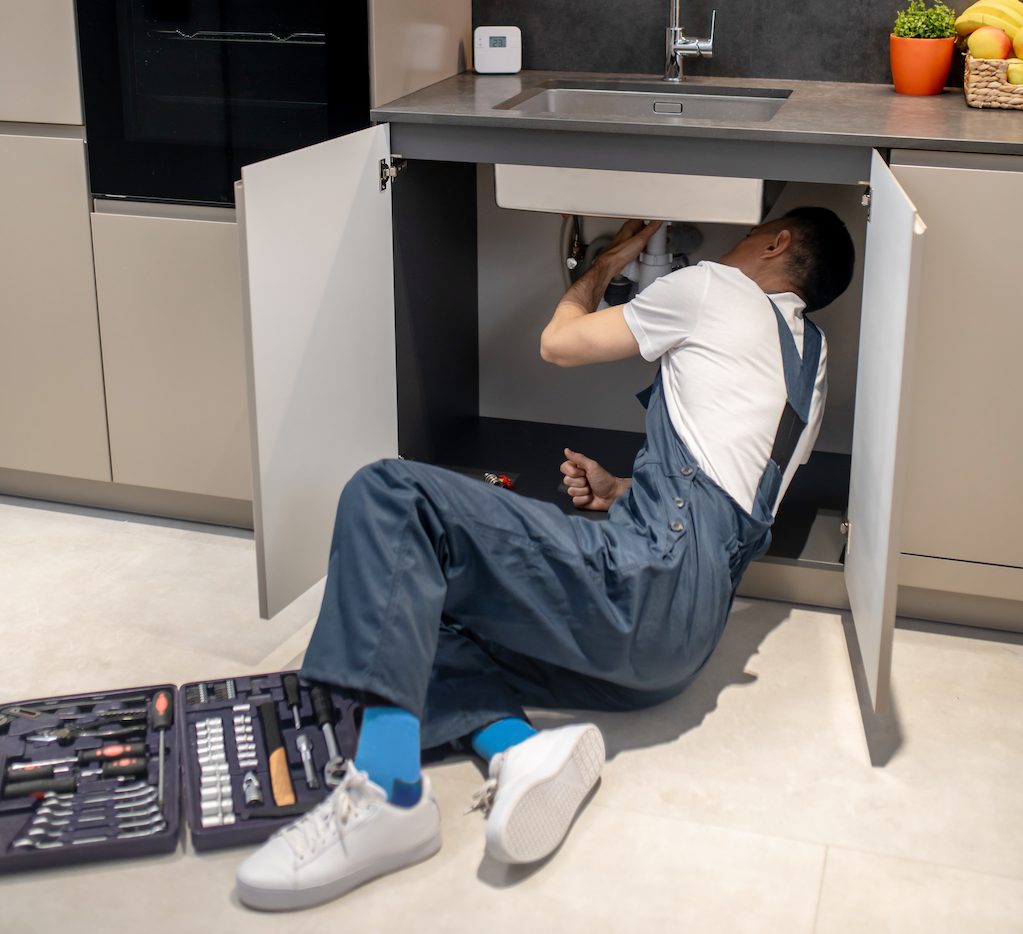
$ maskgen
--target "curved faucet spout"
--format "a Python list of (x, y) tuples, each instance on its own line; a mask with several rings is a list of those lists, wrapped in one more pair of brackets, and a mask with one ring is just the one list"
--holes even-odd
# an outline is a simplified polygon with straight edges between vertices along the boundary
[(666, 31), (666, 62), (664, 80), (677, 83), (684, 79), (682, 61), (683, 57), (701, 57), (708, 58), (713, 56), (713, 41), (716, 19), (716, 10), (712, 12), (710, 35), (705, 38), (687, 37), (681, 24), (681, 0), (669, 0), (669, 25)]

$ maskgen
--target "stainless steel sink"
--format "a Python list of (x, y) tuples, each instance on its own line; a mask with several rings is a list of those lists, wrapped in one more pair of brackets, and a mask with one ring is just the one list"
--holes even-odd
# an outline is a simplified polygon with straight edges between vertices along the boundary
[(525, 114), (543, 116), (623, 118), (670, 122), (688, 119), (722, 120), (748, 122), (766, 122), (773, 118), (792, 92), (788, 89), (750, 88), (734, 88), (692, 85), (673, 86), (654, 82), (574, 82), (548, 81), (543, 87), (527, 91), (499, 104), (495, 108)]

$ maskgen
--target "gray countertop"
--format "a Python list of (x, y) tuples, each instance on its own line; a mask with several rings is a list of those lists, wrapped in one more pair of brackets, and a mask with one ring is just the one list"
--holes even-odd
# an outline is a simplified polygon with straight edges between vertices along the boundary
[(791, 89), (791, 96), (770, 121), (714, 120), (668, 116), (624, 118), (563, 115), (531, 115), (494, 107), (516, 96), (544, 87), (550, 81), (592, 80), (657, 81), (653, 76), (527, 71), (514, 75), (482, 75), (463, 73), (371, 111), (376, 122), (547, 129), (722, 139), (1014, 154), (1023, 155), (1023, 111), (980, 110), (967, 106), (962, 93), (948, 90), (938, 96), (920, 97), (896, 94), (890, 85), (795, 81), (768, 79), (688, 78), (685, 86), (698, 87)]

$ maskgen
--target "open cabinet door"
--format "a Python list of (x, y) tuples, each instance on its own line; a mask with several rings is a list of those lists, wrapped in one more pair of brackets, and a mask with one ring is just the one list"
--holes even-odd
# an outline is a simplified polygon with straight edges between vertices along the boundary
[(397, 455), (397, 427), (391, 202), (390, 186), (381, 191), (380, 161), (389, 158), (389, 128), (385, 124), (246, 167), (236, 190), (241, 236), (253, 467), (254, 520), (261, 615), (269, 619), (326, 574), (329, 543), (340, 489), (358, 468), (376, 459)]
[(849, 506), (849, 534), (845, 564), (845, 577), (856, 634), (874, 707), (878, 712), (888, 710), (891, 660), (898, 578), (900, 496), (903, 483), (908, 392), (909, 372), (925, 228), (914, 207), (881, 156), (874, 151), (870, 178), (871, 198), (866, 240)]

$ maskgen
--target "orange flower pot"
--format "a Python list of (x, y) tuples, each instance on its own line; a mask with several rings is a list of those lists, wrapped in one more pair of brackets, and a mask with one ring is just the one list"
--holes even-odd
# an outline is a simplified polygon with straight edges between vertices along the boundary
[(890, 35), (890, 58), (895, 92), (911, 95), (934, 95), (942, 92), (949, 72), (956, 38), (932, 39), (904, 38)]

